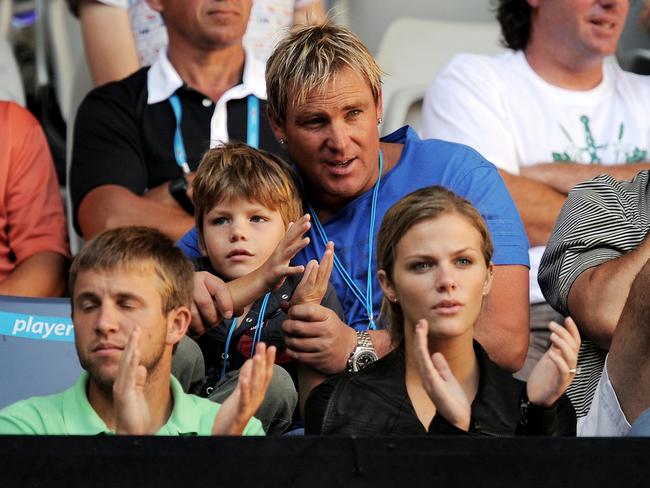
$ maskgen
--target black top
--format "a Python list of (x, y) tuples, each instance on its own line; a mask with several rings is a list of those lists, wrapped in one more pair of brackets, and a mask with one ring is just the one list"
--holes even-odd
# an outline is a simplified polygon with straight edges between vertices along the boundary
[[(405, 382), (405, 353), (403, 342), (396, 350), (357, 373), (350, 373), (334, 376), (312, 390), (305, 407), (305, 429), (307, 434), (338, 435), (369, 435), (468, 434), (449, 423), (440, 415), (435, 415), (428, 429), (421, 424), (408, 395)], [(544, 409), (527, 403), (525, 383), (515, 379), (492, 362), (479, 344), (474, 341), (474, 348), (478, 361), (480, 376), (478, 390), (471, 406), (470, 434), (493, 435), (575, 435), (576, 422), (574, 410), (564, 394), (552, 408)]]
[[(89, 191), (101, 185), (113, 184), (125, 187), (138, 195), (171, 179), (181, 176), (183, 172), (176, 162), (173, 149), (176, 120), (169, 100), (148, 104), (147, 75), (149, 68), (143, 68), (126, 78), (98, 87), (91, 91), (81, 105), (76, 117), (70, 179), (70, 187), (74, 212), (75, 226), (78, 231), (77, 212), (80, 202)], [(181, 130), (187, 155), (187, 161), (192, 171), (196, 170), (201, 157), (210, 146), (210, 124), (215, 108), (215, 103), (203, 103), (210, 98), (185, 85), (176, 91), (182, 106)], [(247, 98), (229, 100), (226, 105), (229, 140), (247, 141)], [(286, 158), (285, 151), (274, 138), (267, 115), (266, 101), (259, 100), (260, 120), (259, 146), (264, 149)]]
[[(286, 347), (284, 341), (284, 335), (281, 329), (282, 323), (288, 318), (287, 314), (281, 307), (282, 301), (289, 301), (303, 275), (288, 277), (279, 289), (271, 292), (264, 317), (261, 341), (269, 345), (277, 346), (276, 363), (283, 365), (294, 376), (292, 368), (287, 367), (290, 361), (284, 353)], [(232, 324), (232, 320), (225, 320), (196, 339), (203, 353), (206, 365), (207, 380), (202, 390), (211, 387), (218, 381), (221, 371), (224, 351), (228, 333)], [(256, 300), (247, 315), (237, 323), (230, 342), (227, 371), (239, 369), (250, 355), (252, 340), (263, 300), (263, 296)], [(321, 304), (335, 312), (341, 320), (345, 320), (342, 308), (333, 288), (330, 284)], [(204, 257), (193, 261), (196, 271), (207, 271), (213, 274), (218, 275), (211, 266), (208, 259)]]

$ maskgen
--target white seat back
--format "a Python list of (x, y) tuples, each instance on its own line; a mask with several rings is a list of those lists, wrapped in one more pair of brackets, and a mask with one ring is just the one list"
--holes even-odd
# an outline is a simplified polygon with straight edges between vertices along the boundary
[(0, 296), (0, 409), (21, 399), (59, 392), (71, 386), (82, 371), (78, 359), (74, 343), (74, 334), (70, 312), (70, 299), (48, 298), (31, 298)]
[(397, 19), (390, 25), (382, 39), (377, 55), (377, 59), (384, 73), (383, 81), (384, 122), (382, 126), (382, 133), (386, 134), (408, 123), (417, 129), (419, 124), (421, 105), (426, 89), (440, 69), (456, 54), (465, 52), (483, 54), (495, 54), (505, 49), (499, 44), (500, 30), (497, 22), (471, 22), (428, 20), (404, 17)]

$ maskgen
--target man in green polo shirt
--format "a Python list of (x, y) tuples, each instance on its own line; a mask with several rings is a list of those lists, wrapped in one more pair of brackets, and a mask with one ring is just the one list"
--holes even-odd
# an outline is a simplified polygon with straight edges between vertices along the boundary
[(265, 435), (261, 423), (252, 416), (262, 402), (271, 378), (275, 348), (260, 344), (254, 357), (242, 367), (237, 388), (222, 405), (183, 392), (178, 382), (171, 374), (172, 351), (185, 334), (191, 318), (190, 305), (192, 301), (193, 274), (191, 265), (169, 239), (157, 231), (142, 227), (124, 227), (105, 232), (94, 239), (77, 255), (70, 271), (70, 285), (76, 349), (84, 372), (73, 387), (59, 394), (20, 401), (0, 411), (0, 434), (96, 435), (101, 433), (176, 435)]

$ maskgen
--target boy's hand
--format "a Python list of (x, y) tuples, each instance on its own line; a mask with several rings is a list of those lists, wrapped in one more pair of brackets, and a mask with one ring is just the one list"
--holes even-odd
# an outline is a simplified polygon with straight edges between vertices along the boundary
[(261, 267), (267, 290), (276, 290), (282, 285), (286, 277), (299, 274), (305, 270), (304, 266), (289, 266), (291, 259), (301, 250), (308, 245), (310, 241), (309, 237), (302, 237), (311, 227), (309, 214), (304, 214), (296, 223), (290, 223), (284, 238), (280, 241), (272, 254)]
[(202, 335), (208, 329), (226, 319), (233, 317), (234, 305), (230, 290), (226, 284), (219, 278), (207, 272), (194, 272), (194, 279), (193, 301), (191, 306), (192, 318), (190, 325), (190, 335), (197, 337)]
[(273, 367), (275, 360), (276, 347), (272, 346), (267, 349), (265, 343), (257, 343), (254, 356), (246, 361), (240, 370), (237, 386), (233, 392), (223, 403), (215, 418), (212, 431), (212, 435), (241, 435), (251, 418), (259, 408), (264, 399), (273, 374)]
[(564, 327), (554, 322), (549, 323), (549, 327), (552, 333), (550, 337), (552, 345), (542, 357), (532, 371), (527, 383), (527, 392), (530, 402), (541, 407), (550, 407), (558, 400), (571, 383), (575, 375), (578, 354), (581, 342), (580, 335), (575, 322), (568, 316), (564, 322)]
[(144, 394), (144, 388), (146, 383), (147, 373), (146, 369), (140, 362), (138, 345), (140, 336), (140, 328), (136, 325), (129, 338), (127, 344), (121, 356), (117, 377), (113, 385), (113, 397), (116, 415), (116, 433), (126, 435), (145, 435), (154, 434), (151, 428), (151, 421), (149, 407)]
[(415, 335), (415, 359), (425, 390), (435, 406), (437, 413), (443, 416), (448, 422), (465, 431), (469, 429), (471, 417), (471, 405), (462, 387), (453, 374), (444, 356), (440, 352), (430, 355), (428, 347), (428, 325), (426, 320), (422, 319), (416, 324)]
[(303, 276), (299, 284), (296, 288), (291, 299), (290, 306), (309, 303), (320, 304), (328, 289), (330, 275), (333, 267), (334, 253), (334, 242), (329, 242), (319, 265), (314, 259), (308, 263)]

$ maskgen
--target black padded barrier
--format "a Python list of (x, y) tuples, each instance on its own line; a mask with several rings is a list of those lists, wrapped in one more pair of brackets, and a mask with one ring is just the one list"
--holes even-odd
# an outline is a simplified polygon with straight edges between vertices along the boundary
[(0, 487), (158, 487), (262, 488), (280, 486), (329, 487), (366, 486), (376, 488), (390, 487), (526, 487), (650, 487), (650, 441), (637, 438), (615, 439), (485, 438), (474, 439), (437, 437), (375, 438), (220, 438), (198, 437), (175, 438), (102, 436), (96, 437), (66, 437), (0, 436)]

